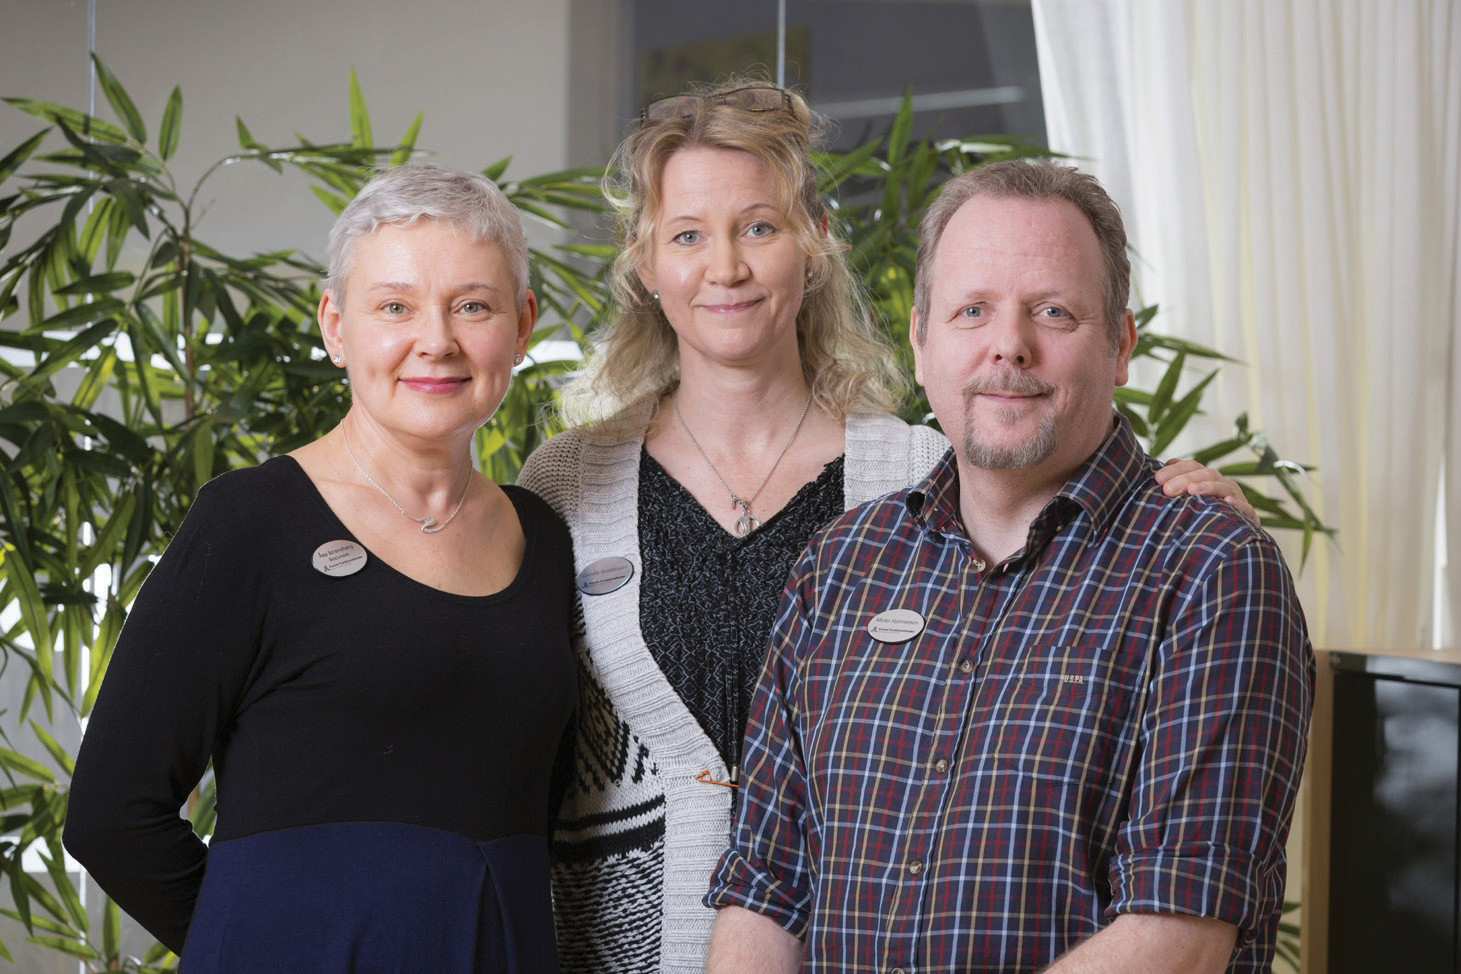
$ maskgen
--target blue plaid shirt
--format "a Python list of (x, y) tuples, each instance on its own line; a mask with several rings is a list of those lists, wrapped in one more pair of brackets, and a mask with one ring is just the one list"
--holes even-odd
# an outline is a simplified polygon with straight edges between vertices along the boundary
[[(1036, 518), (1021, 552), (987, 569), (975, 558), (959, 524), (957, 468), (950, 453), (919, 486), (854, 509), (814, 539), (789, 581), (748, 725), (736, 827), (705, 900), (709, 906), (739, 905), (771, 917), (805, 942), (804, 972), (1036, 971), (1123, 913), (1173, 913), (1218, 918), (1240, 928), (1230, 971), (1270, 970), (1286, 875), (1285, 845), (1304, 756), (1313, 685), (1313, 657), (1291, 579), (1273, 540), (1223, 504), (1163, 496), (1127, 424), (1118, 418), (1113, 434)], [(879, 642), (868, 632), (871, 619), (889, 609), (912, 609), (925, 621), (911, 642)]]

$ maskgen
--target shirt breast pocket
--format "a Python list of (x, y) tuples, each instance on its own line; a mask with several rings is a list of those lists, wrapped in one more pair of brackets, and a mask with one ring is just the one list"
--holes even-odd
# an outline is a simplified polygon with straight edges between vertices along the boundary
[(1000, 674), (991, 674), (985, 689), (990, 747), (998, 766), (1028, 775), (1089, 786), (1118, 787), (1138, 732), (1133, 711), (1145, 678), (1140, 666), (1127, 664), (1107, 647), (1060, 644), (1029, 647)]

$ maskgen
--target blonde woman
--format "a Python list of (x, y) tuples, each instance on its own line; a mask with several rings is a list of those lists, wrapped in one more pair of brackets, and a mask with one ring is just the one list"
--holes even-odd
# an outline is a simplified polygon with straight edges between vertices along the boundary
[[(810, 535), (846, 509), (921, 480), (948, 447), (941, 434), (893, 416), (907, 383), (860, 297), (824, 208), (811, 155), (818, 123), (799, 94), (763, 85), (730, 84), (652, 103), (618, 152), (606, 192), (617, 211), (622, 251), (613, 267), (615, 309), (564, 402), (573, 428), (544, 444), (528, 461), (518, 482), (540, 494), (570, 524), (585, 624), (576, 763), (555, 836), (554, 892), (561, 959), (566, 971), (702, 971), (713, 912), (701, 904), (712, 868), (726, 845), (746, 713), (784, 581)], [(1191, 488), (1240, 499), (1236, 486), (1190, 463), (1170, 470), (1172, 492)]]

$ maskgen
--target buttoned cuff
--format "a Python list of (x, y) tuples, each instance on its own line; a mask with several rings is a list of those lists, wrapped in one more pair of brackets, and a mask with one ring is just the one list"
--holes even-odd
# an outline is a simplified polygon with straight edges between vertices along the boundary
[(733, 848), (723, 854), (711, 878), (710, 888), (702, 902), (711, 908), (738, 906), (772, 919), (791, 934), (803, 940), (809, 920), (809, 896), (803, 891), (795, 891), (754, 865)]
[(1246, 945), (1281, 914), (1286, 870), (1284, 855), (1262, 864), (1247, 852), (1213, 846), (1179, 851), (1163, 850), (1117, 855), (1110, 864), (1113, 898), (1108, 911), (1112, 916), (1125, 913), (1174, 913), (1221, 920), (1239, 928), (1238, 945)]

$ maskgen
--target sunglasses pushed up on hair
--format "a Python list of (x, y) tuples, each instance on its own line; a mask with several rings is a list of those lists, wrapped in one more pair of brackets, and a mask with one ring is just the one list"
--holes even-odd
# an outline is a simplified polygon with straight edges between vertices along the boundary
[(768, 85), (752, 85), (721, 92), (676, 94), (652, 101), (640, 111), (640, 127), (674, 118), (692, 116), (700, 105), (708, 103), (730, 107), (749, 112), (793, 111), (790, 94), (784, 89)]

